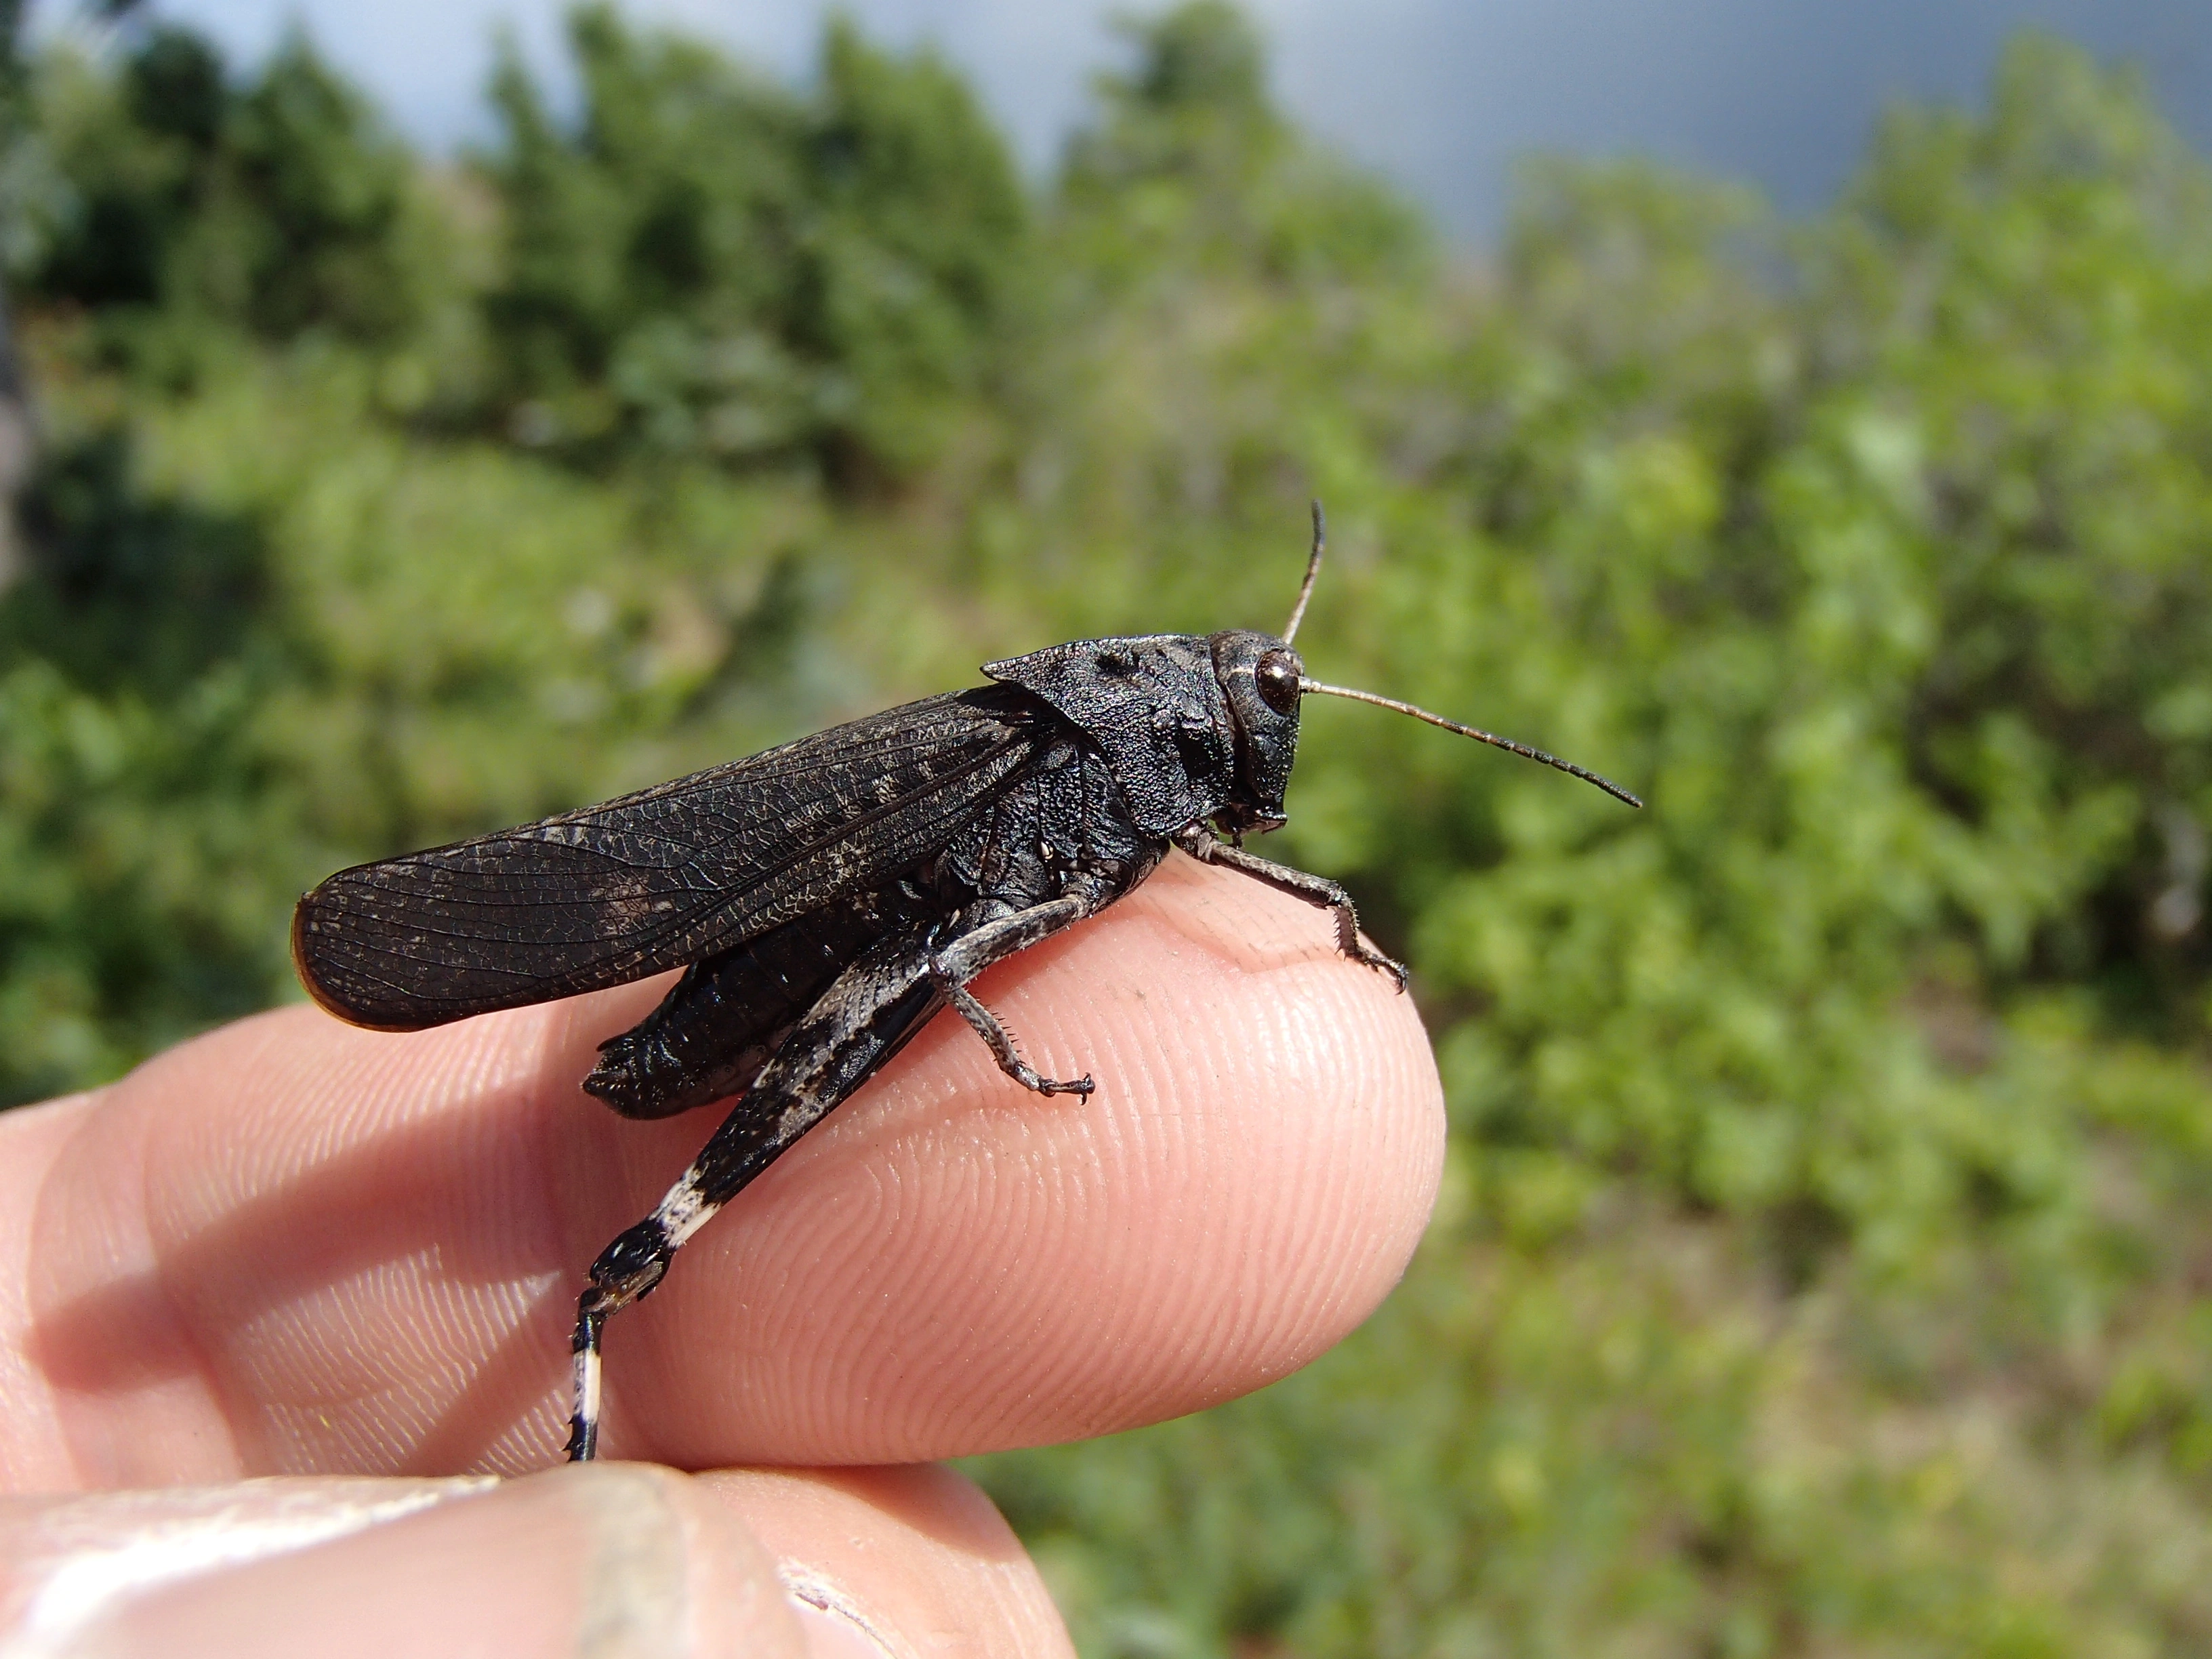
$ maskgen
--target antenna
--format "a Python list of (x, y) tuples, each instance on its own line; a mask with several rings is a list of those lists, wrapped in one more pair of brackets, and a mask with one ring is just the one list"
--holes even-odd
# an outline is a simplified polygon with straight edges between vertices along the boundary
[(1309, 563), (1292, 611), (1281, 637), (1285, 645), (1291, 642), (1305, 613), (1322, 561), (1326, 543), (1326, 529), (1323, 508), (1318, 498), (1310, 501), (1313, 533)]
[[(1300, 676), (1297, 685), (1301, 693), (1327, 695), (1363, 702), (1407, 714), (1423, 721), (1540, 763), (1582, 779), (1633, 808), (1643, 808), (1642, 799), (1598, 775), (1535, 748), (1439, 716), (1410, 703), (1362, 690), (1328, 684)], [(1313, 534), (1310, 559), (1292, 612), (1280, 638), (1289, 646), (1302, 622), (1316, 581), (1326, 546), (1325, 515), (1320, 500), (1310, 501)]]
[[(1632, 807), (1641, 808), (1644, 803), (1635, 795), (1596, 774), (1537, 749), (1432, 714), (1409, 703), (1362, 690), (1328, 684), (1302, 677), (1298, 682), (1300, 692), (1338, 696), (1387, 708), (1538, 762), (1583, 780)], [(1319, 550), (1317, 542), (1314, 561), (1318, 563)], [(1299, 609), (1304, 608), (1303, 593)]]

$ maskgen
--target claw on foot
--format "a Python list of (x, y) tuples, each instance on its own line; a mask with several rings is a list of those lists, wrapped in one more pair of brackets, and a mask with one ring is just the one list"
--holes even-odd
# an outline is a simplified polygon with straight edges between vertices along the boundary
[(1375, 950), (1363, 940), (1356, 958), (1364, 965), (1387, 975), (1393, 980), (1396, 991), (1402, 995), (1407, 991), (1409, 981), (1409, 972), (1405, 964)]
[(1095, 1084), (1089, 1073), (1075, 1080), (1062, 1080), (1046, 1078), (1024, 1063), (1018, 1061), (1014, 1066), (1002, 1066), (1013, 1079), (1031, 1091), (1047, 1097), (1066, 1094), (1086, 1097), (1095, 1090)]

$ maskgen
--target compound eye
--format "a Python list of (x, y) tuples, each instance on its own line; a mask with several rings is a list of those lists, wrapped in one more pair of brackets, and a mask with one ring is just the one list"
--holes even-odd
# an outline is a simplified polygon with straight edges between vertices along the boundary
[(1295, 714), (1298, 704), (1301, 665), (1296, 654), (1286, 649), (1277, 649), (1263, 655), (1255, 666), (1255, 675), (1260, 694), (1267, 705), (1278, 714), (1287, 716)]

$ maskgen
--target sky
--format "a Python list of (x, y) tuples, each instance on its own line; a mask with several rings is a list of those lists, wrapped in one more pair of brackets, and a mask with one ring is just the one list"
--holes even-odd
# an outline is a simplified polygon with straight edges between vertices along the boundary
[[(2021, 27), (2039, 27), (2143, 68), (2166, 109), (2200, 145), (2212, 145), (2212, 0), (1245, 0), (1271, 46), (1277, 95), (1300, 122), (1423, 200), (1452, 233), (1477, 246), (1493, 236), (1508, 207), (1514, 161), (1533, 152), (1647, 155), (1755, 184), (1789, 211), (1817, 209), (1847, 178), (1882, 106), (1900, 96), (1978, 102), (2002, 43)], [(550, 81), (560, 82), (561, 0), (155, 0), (155, 14), (201, 27), (250, 63), (295, 19), (419, 142), (446, 149), (487, 132), (482, 96), (495, 29), (506, 23)], [(845, 0), (872, 36), (897, 43), (931, 40), (969, 73), (1032, 169), (1042, 174), (1085, 110), (1090, 76), (1121, 60), (1107, 19), (1118, 8), (1079, 0)], [(811, 64), (827, 8), (815, 0), (629, 0), (632, 16), (709, 37), (784, 75), (802, 76)]]

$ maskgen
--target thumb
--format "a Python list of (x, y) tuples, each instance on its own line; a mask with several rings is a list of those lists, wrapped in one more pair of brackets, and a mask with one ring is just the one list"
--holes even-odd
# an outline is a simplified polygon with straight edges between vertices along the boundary
[(411, 1659), (467, 1651), (508, 1655), (785, 1659), (917, 1652), (949, 1636), (957, 1650), (987, 1656), (1066, 1653), (1066, 1637), (1034, 1571), (988, 1502), (955, 1474), (930, 1469), (690, 1479), (648, 1465), (574, 1467), (515, 1480), (270, 1480), (231, 1486), (9, 1500), (0, 1510), (0, 1650), (27, 1659), (95, 1655), (247, 1659), (312, 1651), (328, 1659)]

